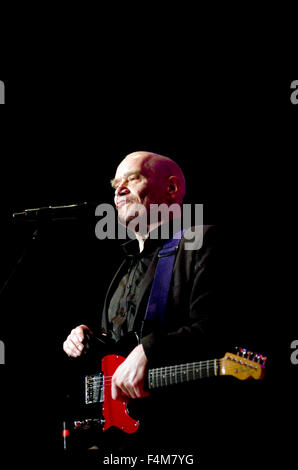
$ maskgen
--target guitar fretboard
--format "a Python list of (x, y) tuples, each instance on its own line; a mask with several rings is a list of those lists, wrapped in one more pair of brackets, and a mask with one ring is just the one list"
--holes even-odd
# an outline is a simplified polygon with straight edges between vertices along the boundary
[(148, 385), (149, 389), (164, 387), (165, 386), (188, 382), (208, 377), (219, 375), (220, 360), (218, 359), (196, 362), (177, 365), (158, 368), (150, 369), (148, 373)]

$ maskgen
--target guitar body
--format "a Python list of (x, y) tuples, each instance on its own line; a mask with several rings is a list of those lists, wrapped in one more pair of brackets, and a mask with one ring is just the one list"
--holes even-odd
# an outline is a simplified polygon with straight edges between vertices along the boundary
[(103, 428), (104, 431), (113, 426), (118, 428), (126, 433), (133, 433), (137, 431), (140, 423), (129, 416), (126, 401), (112, 400), (111, 389), (111, 379), (115, 371), (118, 367), (125, 359), (125, 358), (119, 355), (108, 355), (103, 358), (101, 363), (102, 367), (102, 371), (105, 378), (104, 385), (104, 400), (102, 406), (102, 412), (105, 422)]

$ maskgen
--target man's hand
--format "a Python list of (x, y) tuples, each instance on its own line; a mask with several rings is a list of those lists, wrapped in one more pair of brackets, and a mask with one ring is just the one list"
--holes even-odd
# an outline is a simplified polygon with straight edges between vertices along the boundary
[(115, 400), (121, 400), (129, 398), (141, 398), (149, 396), (149, 393), (143, 390), (144, 383), (146, 376), (146, 368), (148, 361), (142, 345), (137, 345), (126, 359), (116, 370), (112, 378), (112, 398)]
[(63, 349), (66, 353), (69, 356), (73, 357), (77, 357), (81, 355), (84, 348), (84, 346), (83, 342), (85, 338), (85, 332), (87, 331), (91, 333), (92, 334), (91, 330), (85, 325), (79, 325), (79, 326), (72, 330), (70, 334), (67, 338), (63, 344)]

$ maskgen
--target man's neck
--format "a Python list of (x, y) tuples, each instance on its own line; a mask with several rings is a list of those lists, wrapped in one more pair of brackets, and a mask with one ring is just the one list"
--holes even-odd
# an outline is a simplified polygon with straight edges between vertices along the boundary
[(140, 253), (143, 251), (144, 247), (145, 240), (148, 238), (149, 234), (149, 233), (146, 235), (141, 235), (137, 233), (136, 232), (136, 237), (138, 241), (139, 245), (139, 249)]
[(152, 224), (147, 227), (147, 232), (146, 234), (142, 234), (138, 232), (135, 233), (137, 239), (139, 244), (139, 248), (140, 252), (142, 252), (144, 248), (144, 244), (147, 239), (149, 236), (150, 232), (151, 232), (157, 228), (158, 226), (162, 224), (162, 222), (158, 222), (153, 224)]

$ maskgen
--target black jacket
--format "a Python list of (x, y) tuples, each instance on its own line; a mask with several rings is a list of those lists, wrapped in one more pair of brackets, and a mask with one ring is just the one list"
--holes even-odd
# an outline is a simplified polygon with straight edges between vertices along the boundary
[[(156, 365), (180, 361), (202, 359), (218, 356), (229, 343), (228, 339), (224, 337), (222, 312), (218, 309), (221, 295), (220, 290), (217, 242), (216, 237), (216, 228), (212, 226), (203, 226), (203, 243), (199, 249), (185, 249), (186, 244), (190, 242), (183, 237), (179, 245), (175, 261), (169, 294), (164, 326), (146, 325), (141, 340), (149, 363)], [(158, 253), (164, 244), (164, 240), (149, 240), (144, 243), (151, 243), (151, 252), (152, 259), (142, 281), (135, 304), (134, 318), (129, 321), (128, 331), (135, 330), (139, 335), (144, 317), (158, 259)], [(130, 260), (126, 258), (121, 265), (110, 285), (105, 301), (102, 317), (102, 328), (104, 332), (112, 334), (113, 326), (108, 314), (109, 306), (113, 294), (122, 278), (129, 268)], [(126, 253), (131, 253), (137, 243), (136, 239), (124, 244)]]

